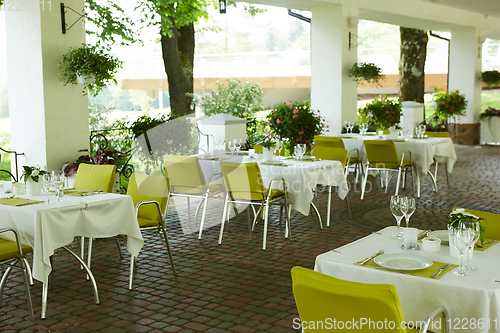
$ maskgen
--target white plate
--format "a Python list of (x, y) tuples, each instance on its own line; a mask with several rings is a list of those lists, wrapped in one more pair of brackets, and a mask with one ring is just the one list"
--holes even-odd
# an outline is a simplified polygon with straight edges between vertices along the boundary
[(411, 254), (399, 253), (394, 254), (385, 254), (378, 256), (374, 258), (374, 262), (379, 265), (386, 268), (394, 270), (418, 270), (423, 269), (429, 267), (433, 264), (433, 261), (425, 257), (419, 255)]
[(432, 231), (428, 233), (428, 236), (431, 237), (440, 239), (443, 242), (449, 242), (449, 235), (448, 230), (438, 230), (436, 231)]

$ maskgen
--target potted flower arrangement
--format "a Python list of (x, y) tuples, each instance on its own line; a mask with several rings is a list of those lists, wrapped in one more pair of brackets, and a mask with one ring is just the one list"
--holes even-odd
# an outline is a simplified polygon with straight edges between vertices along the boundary
[(129, 156), (129, 154), (125, 154), (120, 152), (116, 150), (98, 150), (93, 157), (87, 149), (82, 149), (77, 152), (86, 152), (86, 154), (80, 156), (75, 162), (67, 164), (64, 170), (65, 176), (76, 174), (79, 166), (81, 163), (101, 165), (105, 164), (109, 164), (116, 165), (118, 160), (121, 158)]
[(480, 114), (480, 142), (485, 143), (496, 143), (494, 144), (500, 143), (500, 109), (497, 109), (490, 107)]
[(315, 135), (319, 135), (323, 131), (324, 125), (324, 119), (315, 111), (311, 110), (309, 101), (301, 102), (292, 102), (291, 101), (278, 103), (269, 113), (267, 119), (267, 123), (270, 127), (270, 132), (283, 140), (287, 140), (284, 144), (289, 149), (299, 143), (305, 143), (310, 152), (310, 147)]
[(487, 71), (483, 72), (481, 76), (481, 80), (490, 88), (497, 87), (500, 83), (500, 72), (496, 70), (491, 70), (493, 71)]
[(373, 63), (359, 63), (355, 62), (348, 72), (348, 76), (354, 79), (358, 84), (362, 81), (366, 81), (377, 86), (380, 86), (380, 81), (386, 76), (382, 74), (382, 69)]
[(452, 92), (448, 90), (437, 90), (433, 97), (433, 101), (435, 104), (436, 114), (442, 118), (445, 119), (455, 116), (465, 115), (465, 111), (468, 103), (464, 95), (459, 93), (459, 89)]
[(122, 68), (122, 62), (110, 55), (105, 53), (103, 49), (96, 46), (82, 44), (80, 47), (70, 48), (66, 55), (65, 53), (59, 63), (61, 78), (63, 85), (72, 84), (77, 84), (84, 77), (84, 86), (83, 93), (86, 94), (87, 87), (92, 95), (96, 96), (106, 85), (112, 82), (117, 83), (115, 76), (119, 68)]
[(377, 128), (384, 129), (389, 129), (394, 126), (400, 123), (400, 119), (402, 112), (402, 105), (399, 99), (389, 99), (385, 96), (380, 99), (376, 99), (366, 105), (365, 107), (358, 110), (362, 123), (368, 122), (369, 126), (373, 127), (375, 124)]
[(41, 188), (42, 184), (41, 180), (44, 174), (48, 174), (48, 171), (42, 170), (38, 167), (27, 166), (23, 166), (23, 172), (21, 176), (21, 180), (22, 178), (26, 184), (27, 194), (30, 196), (37, 196), (41, 195)]
[(274, 136), (275, 135), (271, 134), (265, 139), (259, 143), (263, 148), (263, 160), (266, 161), (272, 160), (274, 155), (274, 151), (276, 147), (276, 143), (273, 138)]

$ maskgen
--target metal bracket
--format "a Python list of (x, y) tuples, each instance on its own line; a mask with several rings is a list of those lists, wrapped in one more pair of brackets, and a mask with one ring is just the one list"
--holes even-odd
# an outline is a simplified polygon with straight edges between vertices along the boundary
[[(77, 22), (86, 16), (85, 14), (81, 14), (74, 10), (70, 7), (69, 6), (65, 6), (64, 3), (60, 3), (61, 15), (62, 34), (66, 34), (66, 31), (71, 29)], [(65, 16), (66, 12), (65, 10), (66, 8), (72, 11), (78, 15), (79, 17), (71, 26), (67, 27), (66, 20)]]

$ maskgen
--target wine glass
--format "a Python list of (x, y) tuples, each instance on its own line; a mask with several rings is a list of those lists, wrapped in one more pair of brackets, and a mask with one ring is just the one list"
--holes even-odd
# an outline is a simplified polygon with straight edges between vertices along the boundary
[(62, 189), (64, 185), (64, 172), (61, 170), (57, 171), (52, 171), (52, 176), (51, 178), (52, 182), (56, 188), (56, 192), (57, 202), (62, 202)]
[(353, 126), (352, 122), (348, 122), (347, 126), (348, 128), (348, 133), (351, 134), (352, 134), (352, 130), (354, 125)]
[(470, 265), (470, 254), (473, 249), (475, 244), (478, 240), (480, 236), (480, 223), (478, 222), (470, 222), (469, 225), (470, 238), (470, 242), (466, 250), (465, 257), (465, 264), (464, 268), (467, 270), (473, 271), (477, 270), (477, 268), (473, 266)]
[(235, 142), (236, 154), (239, 155), (239, 152), (241, 148), (243, 143), (242, 140), (243, 139), (235, 139)]
[(470, 228), (468, 228), (467, 224), (463, 223), (464, 222), (459, 222), (457, 227), (453, 229), (453, 236), (452, 238), (453, 244), (458, 251), (460, 259), (460, 265), (458, 269), (454, 273), (454, 275), (459, 276), (465, 276), (469, 274), (465, 271), (464, 262), (464, 255), (467, 248), (470, 243)]
[(403, 235), (400, 231), (400, 225), (401, 221), (405, 214), (403, 213), (402, 208), (401, 201), (402, 201), (400, 196), (393, 195), (392, 197), (391, 195), (390, 205), (391, 211), (397, 222), (397, 226), (398, 230), (397, 234), (390, 236), (394, 239), (403, 239)]
[(281, 152), (284, 146), (283, 141), (279, 140), (278, 140), (276, 145), (277, 151), (277, 155), (280, 156), (281, 156)]
[(47, 195), (47, 199), (46, 203), (49, 204), (50, 204), (50, 187), (54, 185), (53, 184), (51, 180), (51, 174), (47, 173), (42, 176), (43, 183), (43, 187), (44, 191)]
[(416, 209), (416, 205), (415, 198), (411, 197), (407, 197), (408, 206), (407, 211), (405, 214), (406, 226), (406, 228), (408, 228), (410, 217), (412, 216)]
[(417, 137), (417, 139), (419, 139), (421, 134), (421, 128), (420, 126), (416, 126), (415, 129), (415, 134)]
[(297, 144), (297, 145), (299, 148), (299, 156), (301, 163), (302, 161), (302, 159), (306, 151), (306, 145), (304, 144)]
[(230, 149), (231, 153), (232, 156), (233, 154), (236, 149), (236, 139), (233, 140), (229, 141), (228, 144), (228, 148)]
[(424, 137), (424, 135), (426, 131), (426, 125), (424, 124), (419, 125), (420, 128), (421, 138), (422, 140)]

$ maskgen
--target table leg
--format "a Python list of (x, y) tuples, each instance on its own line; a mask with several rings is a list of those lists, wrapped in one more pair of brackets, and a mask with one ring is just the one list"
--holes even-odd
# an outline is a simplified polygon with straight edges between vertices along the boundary
[(90, 270), (82, 259), (76, 254), (68, 248), (65, 246), (62, 248), (65, 249), (67, 251), (77, 259), (86, 271), (88, 275), (93, 286), (93, 290), (96, 304), (99, 304), (99, 299), (97, 287), (96, 282), (93, 275)]
[(428, 169), (428, 173), (431, 179), (433, 184), (434, 192), (437, 192), (437, 184), (436, 179), (432, 172), (429, 170)]
[(43, 282), (42, 287), (42, 301), (41, 318), (44, 319), (46, 318), (47, 303), (48, 287), (48, 276), (47, 279)]

